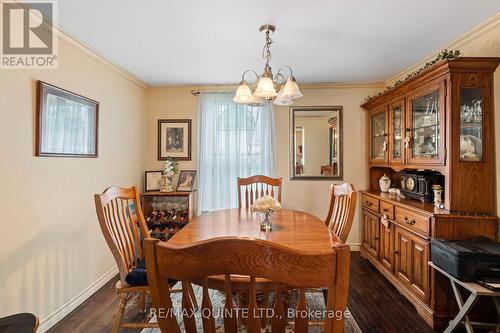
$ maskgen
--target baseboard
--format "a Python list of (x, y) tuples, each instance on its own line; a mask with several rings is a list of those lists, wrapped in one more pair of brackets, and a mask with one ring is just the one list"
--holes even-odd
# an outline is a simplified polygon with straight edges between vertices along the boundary
[(347, 243), (347, 245), (349, 245), (352, 252), (359, 252), (360, 250), (361, 243)]
[(97, 280), (90, 285), (61, 306), (56, 310), (45, 318), (41, 318), (41, 323), (39, 327), (38, 332), (45, 332), (48, 330), (81, 304), (86, 300), (93, 294), (103, 286), (112, 278), (118, 273), (118, 268), (115, 266)]

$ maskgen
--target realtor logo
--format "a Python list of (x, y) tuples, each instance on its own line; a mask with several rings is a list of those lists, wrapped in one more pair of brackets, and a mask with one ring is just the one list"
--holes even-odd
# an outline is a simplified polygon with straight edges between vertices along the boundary
[(4, 0), (0, 0), (1, 14), (2, 22), (1, 27), (1, 48), (0, 55), (1, 57), (0, 68), (5, 69), (50, 69), (57, 68), (57, 39), (54, 33), (54, 28), (56, 13), (56, 3), (52, 0), (28, 0), (22, 1)]

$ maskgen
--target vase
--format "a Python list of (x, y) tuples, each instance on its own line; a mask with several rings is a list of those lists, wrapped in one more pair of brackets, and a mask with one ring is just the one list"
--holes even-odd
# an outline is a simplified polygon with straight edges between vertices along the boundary
[(389, 177), (385, 174), (379, 179), (379, 185), (382, 192), (387, 192), (391, 185), (391, 181)]
[(268, 212), (263, 212), (264, 218), (260, 223), (260, 227), (261, 231), (267, 231), (272, 230), (272, 224), (269, 220), (270, 215), (271, 217), (272, 211), (266, 211)]
[(173, 187), (173, 177), (165, 175), (162, 175), (161, 177), (160, 188), (160, 192), (171, 192), (174, 190)]
[(438, 189), (440, 190), (433, 190), (434, 192), (434, 200), (435, 206), (437, 206), (439, 207), (442, 202), (442, 198), (441, 197), (442, 193), (442, 189)]

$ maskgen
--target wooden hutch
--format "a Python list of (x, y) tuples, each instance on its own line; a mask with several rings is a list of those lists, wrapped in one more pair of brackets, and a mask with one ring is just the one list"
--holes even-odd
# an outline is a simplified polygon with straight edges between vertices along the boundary
[[(497, 239), (498, 220), (496, 210), (493, 85), (493, 74), (498, 65), (500, 58), (479, 58), (462, 57), (452, 60), (444, 60), (362, 105), (368, 112), (368, 143), (370, 188), (362, 193), (362, 238), (361, 255), (372, 263), (416, 308), (421, 317), (436, 330), (442, 329), (457, 312), (449, 282), (427, 265), (430, 258), (430, 242), (431, 238), (464, 239), (480, 236)], [(385, 174), (391, 179), (392, 187), (401, 188), (401, 170), (430, 170), (438, 172), (444, 176), (444, 209), (435, 208), (433, 204), (380, 192), (378, 181)]]

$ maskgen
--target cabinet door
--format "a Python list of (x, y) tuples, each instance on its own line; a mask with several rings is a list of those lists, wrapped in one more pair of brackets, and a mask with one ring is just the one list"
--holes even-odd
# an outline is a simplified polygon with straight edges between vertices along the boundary
[(382, 108), (377, 110), (370, 113), (369, 130), (369, 148), (369, 160), (371, 164), (386, 165), (388, 164), (388, 131), (387, 110), (386, 106)]
[(362, 246), (366, 249), (369, 254), (378, 259), (379, 251), (379, 220), (378, 216), (363, 209), (362, 218), (363, 227), (362, 230)]
[(389, 164), (392, 166), (400, 166), (404, 165), (405, 161), (405, 134), (406, 134), (404, 105), (405, 106), (404, 100), (400, 101), (389, 105)]
[(381, 264), (391, 272), (394, 272), (394, 224), (389, 222), (387, 227), (380, 221), (380, 243), (379, 241), (380, 249), (380, 260)]
[(408, 164), (417, 165), (443, 165), (445, 158), (444, 146), (445, 110), (445, 80), (426, 85), (416, 91), (414, 95), (410, 96), (408, 104), (408, 118), (407, 123), (411, 140), (407, 153), (407, 157)]
[(411, 243), (410, 236), (402, 229), (396, 226), (395, 231), (395, 273), (399, 280), (409, 286), (410, 285), (411, 267)]
[(411, 281), (413, 290), (420, 298), (426, 302), (428, 302), (429, 292), (429, 283), (430, 281), (428, 264), (429, 258), (429, 243), (423, 240), (418, 237), (411, 237)]
[(395, 227), (395, 267), (396, 275), (400, 281), (407, 285), (411, 289), (415, 295), (427, 303), (429, 302), (430, 291), (429, 288), (430, 279), (428, 266), (429, 256), (429, 243), (418, 236), (399, 227)]

